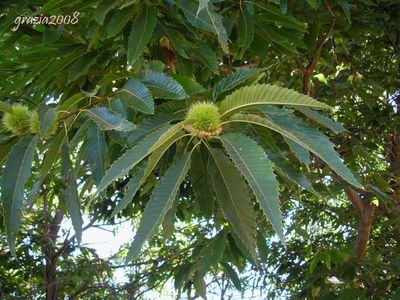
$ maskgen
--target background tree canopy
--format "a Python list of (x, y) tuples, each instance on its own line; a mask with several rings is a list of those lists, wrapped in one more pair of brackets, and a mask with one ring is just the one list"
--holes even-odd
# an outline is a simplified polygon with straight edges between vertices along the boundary
[[(399, 88), (400, 6), (397, 0), (248, 1), (170, 0), (161, 1), (117, 0), (41, 0), (35, 1), (2, 1), (0, 5), (0, 110), (2, 125), (0, 131), (1, 192), (0, 295), (7, 299), (138, 299), (172, 285), (178, 298), (193, 299), (199, 297), (281, 299), (400, 299), (400, 133)], [(80, 243), (86, 229), (104, 224), (116, 225), (122, 222), (130, 222), (136, 238), (107, 260), (100, 258), (94, 249)], [(115, 270), (124, 268), (128, 282), (115, 281)], [(62, 229), (65, 222), (71, 222), (73, 231)]]

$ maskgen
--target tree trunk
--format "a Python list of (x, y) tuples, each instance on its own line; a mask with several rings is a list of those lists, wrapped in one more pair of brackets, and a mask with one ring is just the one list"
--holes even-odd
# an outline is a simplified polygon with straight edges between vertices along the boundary
[(61, 210), (62, 209), (58, 209), (52, 222), (49, 226), (46, 235), (45, 243), (43, 246), (43, 252), (46, 260), (44, 276), (45, 282), (46, 296), (46, 300), (57, 300), (57, 291), (58, 287), (57, 276), (57, 264), (58, 256), (56, 250), (56, 246), (57, 238), (61, 223), (63, 218), (63, 214)]

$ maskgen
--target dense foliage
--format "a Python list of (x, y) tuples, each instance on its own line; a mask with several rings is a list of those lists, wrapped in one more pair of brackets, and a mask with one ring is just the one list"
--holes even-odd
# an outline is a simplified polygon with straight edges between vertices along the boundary
[[(400, 150), (399, 85), (400, 7), (396, 0), (333, 1), (203, 1), (40, 0), (36, 1), (2, 1), (0, 16), (0, 95), (1, 127), (0, 161), (3, 166), (0, 189), (2, 206), (0, 294), (7, 299), (21, 298), (122, 299), (139, 298), (172, 282), (179, 298), (184, 291), (190, 300), (216, 293), (222, 297), (242, 293), (243, 297), (310, 299), (386, 299), (400, 296), (400, 258), (397, 251), (400, 241)], [(80, 243), (86, 229), (99, 224), (115, 224), (130, 221), (135, 232), (135, 239), (109, 260), (100, 259), (94, 250)], [(113, 270), (124, 268), (129, 282), (121, 283), (113, 280)], [(71, 222), (74, 233), (60, 230), (67, 217)]]

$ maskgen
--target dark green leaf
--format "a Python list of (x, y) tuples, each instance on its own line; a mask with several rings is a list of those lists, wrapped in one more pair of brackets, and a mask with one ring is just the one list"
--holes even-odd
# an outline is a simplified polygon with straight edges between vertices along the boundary
[(39, 108), (38, 112), (39, 126), (40, 136), (45, 136), (47, 131), (50, 129), (56, 117), (56, 109), (51, 107), (47, 105), (40, 105)]
[(23, 137), (16, 143), (8, 157), (4, 170), (1, 182), (1, 201), (4, 211), (4, 223), (6, 228), (7, 240), (11, 253), (16, 257), (15, 246), (15, 242), (20, 223), (20, 215), (24, 198), (24, 186), (30, 176), (30, 169), (34, 156), (37, 143), (37, 136), (27, 135)]
[(103, 23), (107, 15), (112, 8), (118, 4), (118, 1), (116, 0), (103, 0), (99, 5), (94, 13), (96, 21), (100, 24), (103, 25)]
[(154, 113), (154, 102), (151, 94), (149, 89), (141, 82), (134, 79), (129, 79), (124, 85), (122, 89), (118, 90), (117, 94), (120, 98), (126, 105), (131, 107), (136, 110), (151, 114)]
[(226, 155), (221, 150), (215, 149), (211, 149), (208, 170), (211, 177), (215, 192), (225, 218), (230, 222), (234, 230), (239, 237), (254, 260), (257, 261), (256, 248), (256, 242), (255, 238), (256, 232), (256, 227), (255, 214), (250, 203), (248, 194), (246, 191), (246, 186), (236, 168)]
[(237, 290), (241, 291), (242, 290), (241, 286), (241, 282), (239, 277), (234, 269), (227, 263), (221, 263), (225, 270), (228, 277), (232, 282)]
[(208, 69), (210, 69), (213, 73), (217, 74), (219, 73), (218, 68), (218, 62), (217, 57), (213, 50), (206, 44), (200, 44), (193, 49), (194, 54), (200, 58), (200, 59)]
[(315, 121), (331, 130), (336, 133), (341, 133), (345, 131), (347, 130), (339, 123), (335, 121), (324, 115), (323, 115), (316, 111), (312, 110), (308, 108), (298, 107), (296, 107), (296, 109), (311, 118)]
[(168, 210), (171, 209), (173, 202), (176, 198), (179, 187), (186, 175), (190, 164), (190, 153), (186, 153), (179, 158), (168, 170), (166, 174), (160, 179), (160, 182), (154, 190), (148, 203), (143, 213), (141, 221), (133, 242), (126, 258), (126, 264), (137, 256), (144, 243), (150, 239), (154, 235), (161, 224)]
[(70, 159), (69, 149), (68, 145), (65, 140), (62, 146), (62, 153), (61, 172), (62, 178), (65, 184), (65, 189), (62, 189), (61, 191), (69, 213), (78, 243), (82, 242), (81, 241), (82, 233), (82, 226), (83, 222), (80, 207), (77, 188), (77, 184), (74, 171), (72, 168), (72, 163)]
[(86, 145), (86, 151), (87, 157), (89, 164), (95, 183), (98, 185), (104, 174), (104, 170), (105, 156), (107, 148), (104, 131), (102, 131), (98, 125), (94, 123), (91, 123), (88, 128), (87, 134)]
[(300, 162), (304, 164), (308, 167), (310, 164), (310, 156), (308, 150), (296, 143), (286, 137), (284, 137), (285, 142), (287, 143), (292, 151)]
[(114, 217), (124, 209), (132, 200), (136, 193), (139, 189), (140, 185), (139, 183), (141, 178), (143, 177), (144, 171), (146, 164), (144, 164), (144, 165), (140, 167), (138, 171), (134, 173), (134, 174), (127, 184), (127, 188), (122, 199), (119, 201), (117, 205), (113, 211), (110, 217)]
[(149, 70), (151, 71), (147, 71), (143, 80), (143, 81), (150, 90), (155, 98), (172, 99), (183, 99), (188, 98), (183, 88), (177, 81), (163, 73)]
[(209, 94), (209, 99), (216, 99), (218, 96), (227, 92), (242, 84), (248, 80), (256, 76), (265, 70), (264, 68), (251, 68), (249, 69), (232, 73), (214, 85)]
[(199, 275), (204, 277), (211, 267), (219, 263), (223, 259), (223, 255), (227, 244), (227, 238), (224, 230), (222, 230), (214, 237), (213, 237), (201, 251), (201, 256), (199, 264)]
[(41, 166), (40, 181), (41, 183), (49, 172), (54, 163), (57, 161), (58, 155), (59, 152), (62, 144), (65, 137), (65, 130), (60, 130), (60, 132), (52, 139), (51, 144), (46, 152)]
[(128, 41), (128, 63), (133, 64), (139, 57), (143, 51), (147, 43), (149, 42), (157, 21), (155, 9), (150, 5), (144, 5), (138, 13), (133, 23), (131, 32)]
[(138, 144), (127, 151), (115, 161), (107, 171), (98, 186), (97, 189), (96, 197), (113, 181), (128, 174), (129, 170), (135, 166), (141, 161), (149, 154), (149, 150), (153, 145), (159, 138), (170, 126), (164, 126), (153, 132), (146, 137)]
[(243, 56), (243, 55), (252, 42), (254, 37), (254, 25), (252, 16), (249, 13), (246, 6), (242, 6), (240, 10), (240, 14), (238, 22), (238, 38), (237, 42), (239, 47), (241, 48), (240, 53), (240, 57)]
[(86, 115), (100, 126), (101, 129), (106, 130), (126, 131), (130, 131), (134, 129), (134, 125), (130, 122), (125, 119), (121, 116), (110, 112), (107, 108), (103, 107), (90, 108), (92, 109), (85, 110)]
[(107, 36), (109, 37), (113, 37), (119, 33), (121, 32), (121, 31), (125, 26), (129, 20), (131, 20), (133, 15), (136, 8), (134, 6), (132, 7), (128, 7), (121, 9), (116, 10), (111, 16), (111, 18), (107, 28)]
[(253, 191), (258, 201), (266, 216), (270, 221), (282, 242), (284, 243), (283, 225), (279, 203), (278, 184), (273, 173), (271, 163), (265, 153), (259, 145), (249, 137), (235, 133), (229, 133), (221, 136), (224, 147), (238, 169), (246, 179)]

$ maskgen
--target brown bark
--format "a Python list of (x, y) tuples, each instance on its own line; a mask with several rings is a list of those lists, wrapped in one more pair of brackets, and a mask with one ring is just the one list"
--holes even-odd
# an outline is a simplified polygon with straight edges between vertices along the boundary
[(46, 243), (43, 247), (43, 251), (46, 260), (44, 276), (45, 278), (46, 300), (53, 300), (57, 299), (57, 291), (58, 287), (57, 276), (57, 258), (55, 245), (58, 234), (63, 217), (63, 214), (60, 208), (56, 212), (53, 222), (49, 226), (48, 230), (46, 234)]

